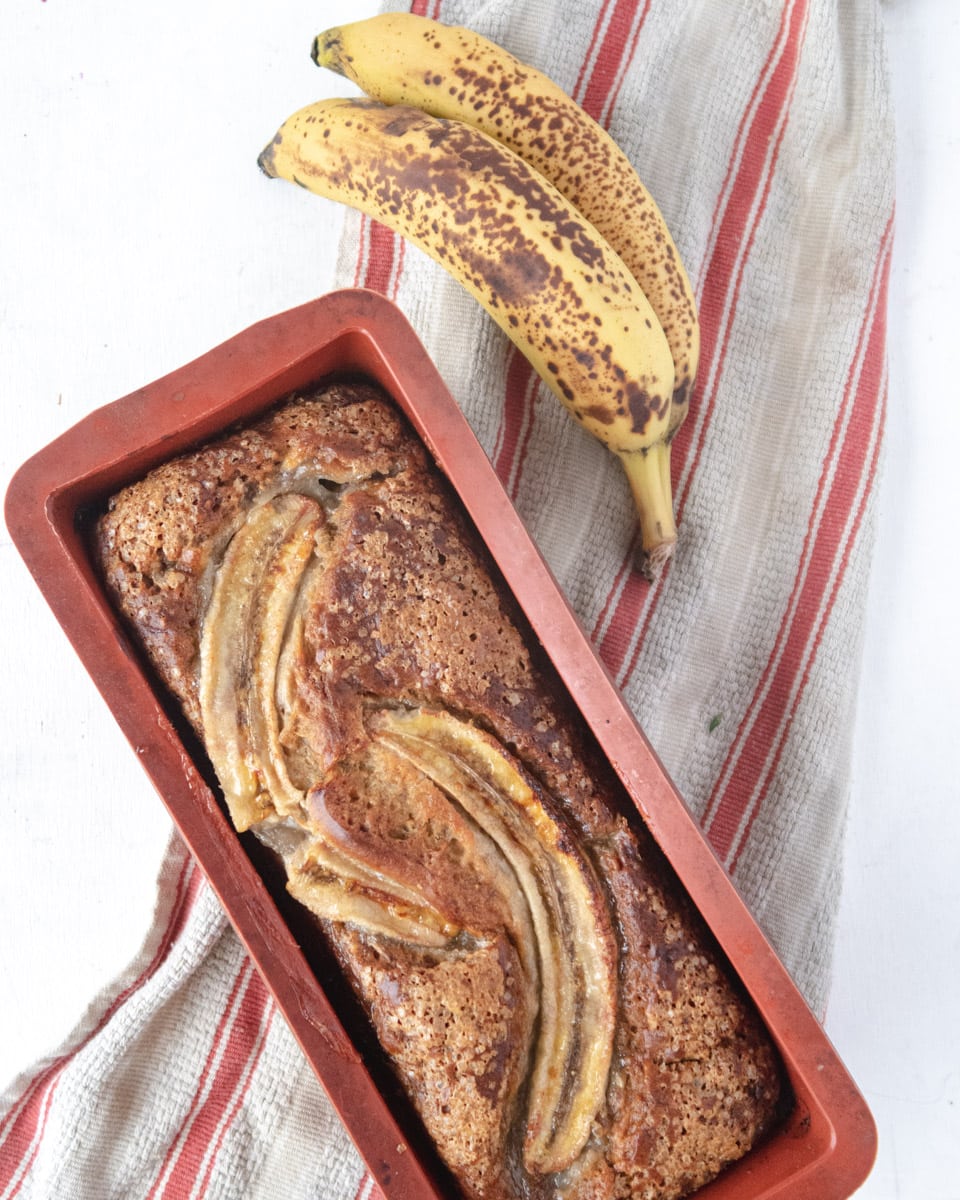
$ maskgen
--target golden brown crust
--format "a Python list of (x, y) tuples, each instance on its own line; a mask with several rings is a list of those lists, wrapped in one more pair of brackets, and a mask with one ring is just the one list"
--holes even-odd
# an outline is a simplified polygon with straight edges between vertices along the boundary
[(141, 482), (115, 496), (99, 526), (99, 549), (107, 580), (168, 685), (174, 690), (194, 726), (200, 729), (197, 664), (200, 625), (210, 567), (255, 499), (274, 489), (294, 490), (309, 477), (340, 485), (381, 473), (386, 474), (423, 459), (420, 446), (407, 437), (395, 411), (370, 387), (355, 385), (326, 388), (322, 406), (294, 402), (276, 409), (254, 427), (235, 432), (190, 454), (160, 466)]
[[(254, 505), (281, 491), (315, 494), (326, 515), (317, 527), (314, 562), (303, 577), (296, 653), (291, 655), (281, 738), (293, 790), (297, 836), (314, 838), (321, 855), (299, 858), (300, 884), (330, 889), (328, 845), (349, 856), (355, 889), (322, 925), (428, 1130), (468, 1196), (496, 1198), (674, 1198), (685, 1195), (747, 1151), (775, 1117), (781, 1086), (777, 1054), (645, 831), (628, 827), (611, 774), (586, 746), (568, 705), (458, 509), (392, 406), (367, 385), (337, 385), (280, 406), (261, 421), (163, 466), (113, 499), (97, 530), (106, 583), (161, 677), (202, 736), (200, 640), (213, 582), (228, 543)], [(530, 879), (554, 872), (561, 883), (542, 886), (558, 920), (609, 923), (612, 956), (571, 968), (580, 988), (570, 1013), (589, 1013), (581, 970), (609, 971), (616, 1004), (609, 1071), (591, 1131), (569, 1164), (555, 1146), (530, 1147), (537, 1039), (548, 1019), (531, 948), (523, 945), (526, 898), (504, 854), (499, 788), (519, 797), (509, 763), (516, 761), (533, 791), (516, 838), (547, 838)], [(375, 714), (399, 706), (449, 714), (479, 728), (492, 749), (490, 785), (478, 785), (479, 816), (456, 802), (456, 790), (377, 736)], [(351, 897), (363, 893), (408, 925), (411, 893), (432, 925), (419, 942), (366, 924)], [(560, 1093), (555, 1121), (564, 1124), (577, 1094)], [(585, 1061), (583, 1045), (565, 1049), (571, 1069)], [(372, 871), (385, 881), (383, 895), (370, 885)]]

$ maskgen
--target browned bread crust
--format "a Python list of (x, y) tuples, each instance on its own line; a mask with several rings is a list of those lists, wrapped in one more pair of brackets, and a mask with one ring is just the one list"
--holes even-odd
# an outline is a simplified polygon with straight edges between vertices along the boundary
[[(113, 498), (97, 529), (99, 556), (107, 586), (162, 679), (209, 748), (223, 742), (208, 677), (214, 653), (204, 641), (205, 623), (230, 600), (217, 593), (251, 512), (273, 504), (270, 528), (302, 530), (309, 543), (291, 603), (298, 623), (273, 661), (279, 694), (276, 741), (285, 786), (271, 792), (259, 774), (242, 819), (285, 857), (293, 893), (315, 912), (399, 1077), (467, 1197), (672, 1198), (686, 1195), (745, 1153), (775, 1120), (783, 1093), (779, 1063), (765, 1031), (645, 831), (627, 822), (613, 773), (598, 759), (454, 500), (393, 406), (370, 385), (335, 384), (285, 402), (260, 421), (166, 464)], [(577, 994), (551, 1018), (545, 984), (554, 968)], [(552, 1028), (555, 1062), (584, 1086), (549, 1080), (538, 1057)], [(353, 872), (346, 889), (332, 877), (331, 848)], [(536, 919), (541, 898), (554, 917)], [(241, 720), (229, 736), (249, 736)], [(534, 928), (537, 954), (524, 943)]]

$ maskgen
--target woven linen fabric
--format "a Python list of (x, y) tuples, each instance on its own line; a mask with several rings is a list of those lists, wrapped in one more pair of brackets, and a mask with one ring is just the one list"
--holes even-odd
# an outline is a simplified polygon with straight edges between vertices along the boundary
[[(395, 299), (420, 334), (606, 664), (713, 845), (816, 1012), (825, 1006), (838, 893), (854, 708), (886, 398), (885, 318), (893, 222), (893, 139), (878, 1), (855, 0), (413, 0), (415, 12), (477, 29), (549, 73), (614, 135), (659, 201), (695, 284), (701, 308), (703, 355), (690, 417), (676, 438), (673, 467), (680, 534), (675, 560), (653, 586), (632, 569), (634, 513), (620, 465), (565, 414), (478, 306), (430, 260), (369, 219), (345, 213), (337, 284), (372, 287)], [(99, 997), (60, 1051), (12, 1083), (0, 1106), (0, 1197), (227, 1197), (368, 1200), (375, 1187), (199, 872), (175, 839), (160, 875), (156, 919), (137, 962)]]

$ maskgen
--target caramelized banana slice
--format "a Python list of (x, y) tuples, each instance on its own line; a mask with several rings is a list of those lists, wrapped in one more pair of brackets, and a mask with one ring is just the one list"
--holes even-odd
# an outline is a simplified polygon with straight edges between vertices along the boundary
[[(304, 576), (314, 556), (316, 537), (325, 517), (317, 501), (299, 494), (283, 494), (256, 505), (234, 535), (215, 578), (201, 638), (200, 698), (206, 744), (237, 831), (288, 817), (304, 826), (304, 792), (293, 784), (288, 773), (282, 743), (282, 723), (278, 697), (287, 698), (300, 644), (301, 625), (297, 605)], [(297, 852), (285, 855), (291, 892), (318, 916), (347, 921), (424, 946), (439, 947), (458, 932), (416, 892), (363, 863), (343, 847), (314, 830), (305, 831)]]
[(274, 812), (287, 813), (298, 808), (303, 796), (289, 783), (279, 746), (279, 719), (276, 708), (275, 681), (284, 635), (307, 566), (314, 552), (316, 534), (323, 522), (322, 508), (309, 497), (288, 494), (276, 497), (253, 508), (231, 540), (215, 578), (200, 641), (200, 701), (205, 743), (222, 787), (234, 826), (241, 832)]
[(319, 841), (305, 841), (296, 855), (288, 861), (288, 890), (295, 899), (321, 918), (353, 924), (369, 932), (396, 938), (407, 943), (430, 949), (442, 949), (459, 931), (457, 927), (445, 921), (439, 913), (424, 905), (421, 897), (393, 881), (366, 868), (334, 847)]
[(551, 811), (547, 800), (495, 739), (451, 715), (420, 710), (379, 710), (368, 722), (372, 734), (413, 763), (448, 794), (496, 844), (511, 869), (530, 914), (540, 974), (540, 1024), (532, 1064), (524, 1156), (527, 1169), (540, 1173), (559, 1172), (572, 1164), (583, 1149), (605, 1097), (615, 1030), (617, 971), (616, 942), (599, 884), (566, 825)]
[[(344, 872), (347, 855), (355, 881), (382, 899), (387, 880), (396, 911), (408, 914), (411, 906), (444, 913), (442, 928), (448, 936), (465, 935), (464, 941), (481, 945), (503, 932), (516, 951), (521, 964), (527, 1009), (536, 1012), (539, 980), (535, 942), (529, 912), (512, 871), (495, 842), (452, 805), (448, 797), (414, 765), (379, 741), (368, 741), (354, 756), (341, 759), (320, 783), (308, 791), (305, 803), (312, 843), (297, 865), (316, 878)], [(470, 877), (458, 886), (446, 871), (453, 860)], [(437, 924), (426, 910), (422, 918), (431, 929)], [(478, 892), (484, 898), (477, 906)]]

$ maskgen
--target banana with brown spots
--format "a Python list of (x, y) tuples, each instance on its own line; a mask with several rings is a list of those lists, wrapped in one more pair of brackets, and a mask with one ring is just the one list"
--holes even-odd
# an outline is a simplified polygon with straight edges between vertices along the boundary
[(659, 207), (614, 139), (551, 79), (469, 28), (450, 26), (407, 12), (391, 12), (328, 30), (314, 39), (313, 61), (347, 77), (371, 97), (385, 103), (412, 106), (439, 117), (464, 121), (502, 142), (538, 169), (600, 232), (621, 257), (646, 294), (664, 330), (674, 358), (675, 382), (668, 440), (685, 418), (698, 367), (700, 340), (697, 301), (679, 254)]
[(434, 118), (413, 107), (388, 106), (365, 99), (319, 101), (291, 115), (259, 157), (266, 175), (285, 178), (319, 195), (348, 204), (389, 226), (438, 261), (481, 303), (583, 427), (607, 445), (623, 461), (638, 509), (647, 568), (655, 573), (671, 555), (676, 537), (668, 472), (664, 471), (675, 377), (673, 357), (663, 329), (641, 287), (608, 242), (539, 172), (517, 154), (471, 125)]

